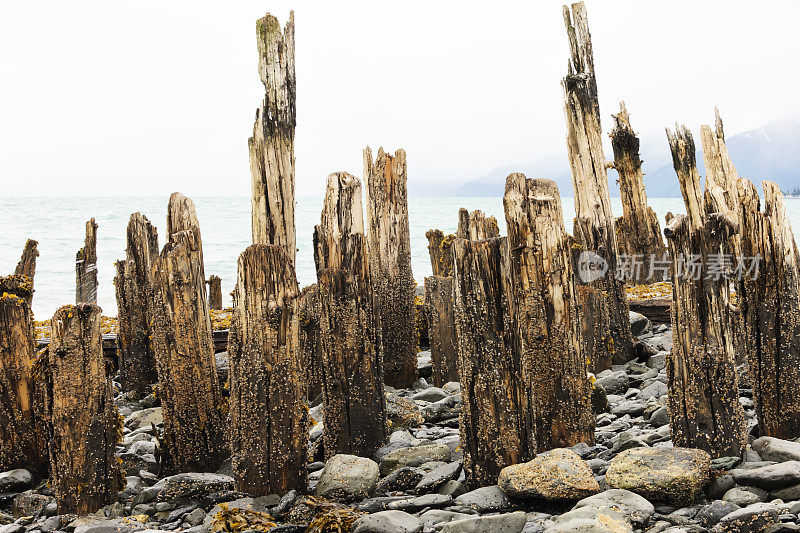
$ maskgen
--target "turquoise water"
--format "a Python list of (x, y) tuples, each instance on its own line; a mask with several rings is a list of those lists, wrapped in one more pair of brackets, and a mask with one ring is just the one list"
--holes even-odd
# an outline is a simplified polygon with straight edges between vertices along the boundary
[[(0, 198), (0, 274), (5, 275), (13, 272), (27, 238), (38, 239), (40, 255), (37, 263), (33, 309), (39, 320), (49, 318), (59, 306), (74, 302), (75, 278), (74, 261), (76, 252), (83, 246), (86, 219), (94, 217), (99, 225), (98, 238), (99, 304), (106, 315), (116, 316), (116, 306), (113, 283), (115, 261), (124, 257), (126, 226), (131, 213), (140, 211), (158, 227), (160, 247), (164, 245), (165, 235), (167, 198), (93, 198)], [(229, 306), (238, 255), (250, 244), (250, 198), (212, 198), (196, 197), (195, 202), (202, 233), (206, 276), (216, 274), (222, 278), (224, 303)], [(447, 233), (456, 231), (458, 208), (479, 209), (496, 217), (503, 232), (505, 225), (501, 198), (411, 198), (409, 202), (413, 273), (419, 284), (431, 271), (425, 234), (428, 229), (438, 228)], [(296, 217), (298, 242), (297, 273), (301, 286), (314, 283), (316, 278), (312, 252), (313, 226), (319, 222), (323, 198), (298, 198)], [(684, 212), (682, 199), (655, 198), (649, 201), (662, 224), (667, 211)], [(794, 227), (800, 229), (800, 199), (787, 199), (788, 211)], [(565, 197), (563, 201), (565, 219), (571, 221), (574, 215), (573, 199)], [(622, 212), (619, 198), (612, 198), (615, 216)]]

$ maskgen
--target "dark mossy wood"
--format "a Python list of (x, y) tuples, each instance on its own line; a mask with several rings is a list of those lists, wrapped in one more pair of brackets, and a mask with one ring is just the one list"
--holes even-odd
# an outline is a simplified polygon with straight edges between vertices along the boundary
[(324, 446), (326, 458), (341, 452), (370, 458), (386, 439), (386, 410), (382, 379), (381, 318), (377, 308), (378, 297), (374, 294), (363, 228), (360, 180), (346, 173), (334, 173), (329, 176), (320, 225), (314, 229), (314, 249), (317, 272), (320, 313), (320, 329), (323, 339)]
[(221, 278), (215, 275), (211, 275), (207, 281), (208, 289), (209, 308), (212, 310), (219, 310), (223, 309), (222, 296)]
[(432, 268), (432, 272), (434, 276), (452, 276), (452, 242), (455, 237), (453, 234), (445, 235), (441, 230), (435, 229), (431, 229), (426, 232), (426, 237), (429, 243), (428, 247)]
[(435, 276), (425, 277), (425, 305), (429, 326), (428, 333), (431, 355), (433, 384), (440, 387), (445, 383), (458, 380), (458, 344), (456, 335), (453, 278), (449, 276)]
[(564, 230), (560, 196), (556, 183), (545, 179), (528, 179), (522, 174), (512, 174), (507, 178), (504, 201), (508, 232), (509, 266), (511, 293), (506, 295), (512, 301), (513, 319), (519, 346), (519, 372), (524, 384), (522, 401), (534, 418), (525, 422), (534, 424), (538, 452), (567, 447), (583, 442), (591, 445), (594, 441), (594, 417), (591, 406), (591, 384), (588, 378), (587, 357), (583, 350), (578, 304), (571, 264), (571, 240)]
[(395, 388), (408, 388), (417, 379), (418, 334), (414, 312), (415, 284), (411, 266), (410, 241), (407, 195), (407, 171), (405, 150), (399, 149), (393, 156), (379, 149), (375, 161), (368, 146), (364, 151), (364, 175), (367, 182), (367, 203), (366, 214), (368, 247), (373, 289), (378, 298), (378, 309), (381, 323), (384, 354), (383, 382)]
[(30, 295), (26, 297), (27, 304), (31, 305), (32, 301), (36, 263), (39, 253), (37, 248), (38, 242), (32, 239), (27, 239), (21, 258), (16, 267), (15, 271), (15, 275), (30, 277), (31, 290), (30, 288)]
[(86, 234), (84, 247), (80, 249), (76, 255), (76, 303), (97, 303), (97, 297), (98, 284), (97, 273), (97, 225), (94, 218), (86, 222)]
[(486, 217), (484, 213), (480, 210), (475, 210), (471, 212), (464, 208), (460, 208), (458, 226), (456, 237), (459, 238), (473, 240), (482, 240), (499, 236), (499, 229), (496, 218), (492, 216)]
[(320, 308), (318, 286), (314, 284), (302, 289), (300, 297), (299, 310), (299, 333), (303, 372), (307, 390), (307, 396), (309, 400), (314, 400), (323, 392), (323, 354), (324, 348), (320, 322)]
[(75, 306), (64, 306), (57, 311), (51, 321), (52, 339), (48, 352), (48, 368), (52, 381), (52, 406), (51, 417), (53, 434), (50, 447), (51, 483), (54, 488), (60, 514), (74, 513), (80, 515), (90, 514), (115, 501), (122, 481), (115, 450), (122, 437), (122, 424), (113, 400), (110, 378), (106, 373), (100, 334), (101, 309), (92, 303)]
[(230, 396), (232, 465), (236, 489), (254, 496), (286, 493), (292, 490), (305, 491), (308, 448), (308, 423), (305, 386), (299, 342), (298, 319), (299, 291), (293, 267), (283, 246), (253, 244), (239, 256), (237, 281), (234, 292), (234, 314), (228, 351), (230, 364)]
[(153, 298), (152, 307), (153, 342), (159, 381), (159, 394), (162, 404), (164, 427), (162, 451), (165, 471), (215, 471), (228, 455), (228, 446), (225, 436), (225, 412), (214, 362), (214, 354), (208, 305), (205, 295), (205, 280), (200, 232), (193, 204), (189, 199), (176, 193), (171, 196), (168, 212), (169, 240), (154, 263), (152, 273)]

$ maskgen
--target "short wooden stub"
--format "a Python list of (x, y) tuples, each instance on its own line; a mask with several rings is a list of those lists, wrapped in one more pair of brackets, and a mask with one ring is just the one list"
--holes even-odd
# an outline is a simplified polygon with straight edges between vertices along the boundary
[(219, 310), (223, 309), (222, 296), (221, 278), (215, 275), (211, 275), (207, 281), (208, 287), (208, 292), (209, 308), (212, 310)]
[(86, 234), (84, 247), (80, 249), (76, 255), (76, 303), (97, 303), (97, 297), (98, 284), (97, 273), (97, 225), (94, 218), (86, 222)]
[(564, 230), (559, 191), (554, 181), (543, 179), (528, 179), (522, 174), (512, 174), (507, 178), (504, 201), (508, 232), (509, 268), (512, 292), (509, 296), (519, 346), (520, 376), (524, 383), (523, 398), (533, 416), (538, 452), (569, 447), (581, 442), (594, 444), (594, 417), (591, 407), (591, 384), (588, 378), (587, 356), (583, 353), (577, 300), (570, 254), (571, 240)]
[(324, 419), (324, 446), (326, 458), (341, 452), (370, 458), (386, 439), (386, 410), (382, 379), (381, 323), (377, 307), (377, 299), (373, 293), (363, 227), (360, 180), (346, 173), (334, 173), (329, 176), (320, 225), (315, 228), (314, 243), (320, 311), (320, 329), (323, 339), (323, 389), (325, 406)]
[(458, 345), (455, 326), (455, 312), (452, 276), (435, 276), (425, 277), (425, 307), (428, 318), (429, 327), (428, 331), (431, 353), (433, 385), (441, 387), (445, 383), (458, 380)]
[(296, 120), (294, 15), (292, 11), (285, 28), (282, 32), (277, 18), (269, 14), (257, 20), (256, 29), (259, 61), (258, 66), (259, 74), (265, 89), (264, 103), (257, 109), (252, 137), (248, 141), (252, 184), (252, 243), (281, 245), (286, 248), (289, 259), (294, 265), (296, 249), (295, 222), (295, 169), (294, 140)]
[(475, 210), (471, 212), (464, 208), (460, 208), (459, 213), (458, 227), (456, 235), (457, 238), (473, 240), (480, 240), (487, 239), (499, 236), (499, 229), (496, 218), (492, 216), (486, 217), (484, 213), (480, 210)]
[(316, 283), (302, 289), (299, 301), (299, 333), (302, 364), (308, 399), (313, 400), (323, 393), (323, 354), (324, 348), (320, 322), (320, 308), (318, 287)]
[(52, 336), (48, 357), (48, 370), (52, 379), (52, 409), (51, 416), (53, 435), (50, 448), (51, 482), (55, 490), (59, 514), (74, 513), (85, 516), (116, 500), (122, 479), (115, 454), (116, 445), (122, 435), (121, 421), (113, 400), (110, 379), (106, 373), (100, 334), (101, 309), (92, 303), (76, 306), (64, 306), (57, 311), (51, 320)]
[(126, 259), (116, 263), (117, 274), (114, 280), (118, 312), (117, 335), (116, 339), (122, 389), (126, 391), (134, 391), (141, 395), (145, 393), (149, 384), (154, 383), (158, 380), (153, 344), (150, 314), (152, 299), (152, 264), (159, 257), (157, 229), (141, 213), (133, 213), (130, 218), (127, 230), (127, 242)]
[(743, 413), (739, 400), (735, 362), (734, 332), (731, 327), (729, 281), (723, 277), (715, 279), (704, 270), (696, 277), (693, 269), (676, 268), (679, 264), (688, 265), (691, 258), (697, 258), (706, 270), (711, 263), (709, 256), (721, 254), (726, 241), (738, 231), (738, 223), (725, 213), (726, 207), (716, 200), (720, 197), (707, 189), (704, 200), (695, 161), (695, 147), (691, 134), (684, 126), (675, 133), (667, 131), (672, 152), (674, 166), (680, 182), (687, 214), (674, 216), (665, 230), (673, 263), (672, 281), (673, 290), (672, 322), (674, 343), (667, 367), (672, 437), (675, 445), (703, 449), (714, 457), (740, 456), (747, 441)]
[(308, 419), (298, 334), (298, 288), (293, 268), (283, 246), (254, 244), (247, 248), (239, 257), (237, 281), (234, 293), (234, 314), (228, 350), (230, 365), (230, 396), (232, 464), (236, 489), (254, 496), (286, 493), (291, 490), (305, 491), (308, 447)]
[(31, 288), (30, 295), (25, 298), (29, 305), (31, 305), (32, 301), (36, 263), (36, 259), (39, 255), (37, 248), (38, 242), (32, 239), (27, 239), (21, 258), (16, 267), (15, 271), (15, 275), (27, 276), (30, 280)]
[(28, 301), (31, 293), (29, 277), (22, 275), (0, 278), (0, 471), (22, 468), (28, 469), (38, 478), (46, 476), (48, 471), (48, 433), (46, 425), (46, 385), (41, 378), (35, 376), (32, 367), (36, 354), (33, 318)]
[(467, 481), (470, 486), (495, 485), (501, 468), (531, 459), (535, 454), (534, 416), (526, 404), (522, 402), (524, 383), (520, 376), (507, 300), (508, 280), (504, 267), (504, 255), (505, 239), (495, 238), (476, 242), (458, 238), (453, 242), (456, 320), (459, 344), (459, 365), (462, 406), (460, 421), (460, 433)]
[(225, 422), (219, 384), (214, 363), (214, 353), (208, 306), (205, 296), (203, 260), (199, 226), (191, 199), (174, 193), (170, 199), (168, 222), (169, 240), (153, 264), (153, 342), (159, 380), (159, 393), (162, 403), (164, 430), (162, 451), (165, 470), (170, 471), (214, 471), (227, 456), (227, 445), (224, 435)]
[(452, 260), (452, 242), (455, 237), (453, 234), (445, 235), (441, 230), (435, 229), (431, 229), (426, 232), (426, 237), (429, 243), (428, 247), (432, 268), (433, 276), (452, 276), (453, 267)]
[(384, 353), (383, 379), (386, 384), (398, 388), (407, 388), (417, 379), (418, 334), (414, 314), (415, 285), (411, 265), (409, 225), (406, 182), (407, 178), (406, 153), (401, 148), (393, 156), (379, 149), (375, 161), (368, 146), (364, 151), (364, 175), (367, 182), (367, 201), (366, 216), (373, 289), (378, 298)]

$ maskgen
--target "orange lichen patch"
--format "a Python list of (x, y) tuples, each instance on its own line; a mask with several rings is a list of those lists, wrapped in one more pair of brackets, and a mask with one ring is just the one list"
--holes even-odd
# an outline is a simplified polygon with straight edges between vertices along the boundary
[(210, 310), (210, 316), (213, 330), (225, 330), (230, 328), (232, 317), (233, 319), (233, 308), (226, 308), (221, 310)]
[(633, 300), (660, 299), (672, 299), (672, 286), (671, 282), (658, 282), (647, 285), (636, 285), (630, 284), (626, 286), (627, 300)]

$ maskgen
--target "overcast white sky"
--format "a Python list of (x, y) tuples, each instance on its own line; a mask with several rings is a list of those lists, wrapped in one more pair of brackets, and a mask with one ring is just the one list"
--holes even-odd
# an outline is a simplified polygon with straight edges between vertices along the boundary
[[(296, 137), (297, 196), (321, 195), (327, 173), (342, 169), (361, 176), (361, 149), (366, 145), (407, 149), (411, 194), (416, 181), (473, 179), (501, 166), (565, 153), (560, 81), (566, 70), (567, 48), (560, 1), (321, 1), (73, 0), (4, 2), (0, 8), (0, 172), (4, 195), (160, 195), (179, 190), (190, 195), (249, 195), (247, 140), (263, 90), (257, 72), (255, 20), (269, 10), (284, 24), (290, 9), (295, 9), (298, 123)], [(788, 115), (797, 116), (800, 44), (797, 29), (800, 1), (588, 0), (587, 5), (593, 39), (601, 107), (606, 127), (621, 98), (626, 101), (634, 126), (648, 142), (666, 143), (662, 129), (678, 120), (694, 128), (713, 119), (713, 105), (720, 105), (728, 136)]]

